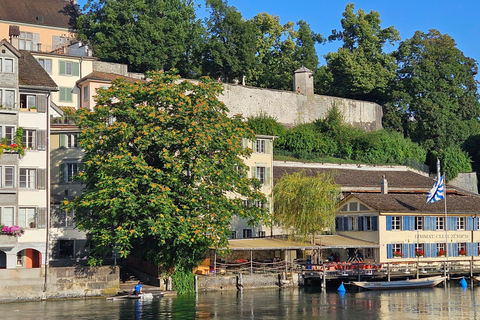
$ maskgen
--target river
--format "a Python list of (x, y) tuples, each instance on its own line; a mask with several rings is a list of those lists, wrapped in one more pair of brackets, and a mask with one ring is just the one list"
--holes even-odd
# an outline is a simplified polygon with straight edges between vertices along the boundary
[(246, 290), (242, 293), (233, 291), (202, 293), (195, 295), (162, 298), (149, 301), (128, 300), (124, 301), (108, 301), (104, 299), (89, 299), (12, 303), (0, 304), (0, 319), (27, 320), (57, 320), (101, 319), (116, 320), (161, 319), (289, 319), (296, 320), (318, 318), (331, 320), (336, 319), (390, 319), (394, 320), (413, 319), (480, 319), (480, 287), (461, 288), (458, 281), (450, 281), (447, 287), (413, 290), (385, 291), (362, 291), (349, 287), (344, 295), (333, 289), (323, 292), (311, 288)]

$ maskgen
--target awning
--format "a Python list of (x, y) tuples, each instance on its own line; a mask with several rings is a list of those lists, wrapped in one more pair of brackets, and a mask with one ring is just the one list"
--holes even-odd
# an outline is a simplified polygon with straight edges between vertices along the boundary
[(317, 236), (315, 239), (315, 244), (284, 239), (272, 238), (237, 239), (230, 239), (229, 242), (228, 249), (234, 251), (246, 250), (250, 251), (269, 250), (302, 250), (321, 249), (356, 248), (378, 248), (379, 245), (371, 242), (355, 239), (337, 235), (327, 235), (323, 236)]
[(362, 240), (356, 239), (351, 238), (338, 235), (324, 235), (315, 237), (315, 244), (321, 247), (321, 249), (328, 249), (349, 248), (378, 248), (379, 244)]

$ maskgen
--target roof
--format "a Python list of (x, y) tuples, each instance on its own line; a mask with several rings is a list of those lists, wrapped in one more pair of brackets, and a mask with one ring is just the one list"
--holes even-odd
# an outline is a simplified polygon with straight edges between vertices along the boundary
[(237, 251), (244, 251), (275, 250), (299, 250), (322, 249), (345, 248), (355, 248), (378, 247), (378, 245), (370, 242), (350, 238), (338, 235), (323, 235), (315, 237), (315, 244), (308, 243), (275, 238), (265, 238), (243, 239), (233, 239), (229, 240), (228, 250)]
[(20, 50), (22, 56), (18, 59), (19, 67), (19, 86), (26, 86), (42, 88), (52, 90), (58, 90), (57, 84), (55, 83), (49, 75), (42, 67), (34, 57), (28, 51)]
[[(418, 213), (441, 214), (445, 214), (445, 200), (441, 200), (430, 204), (426, 204), (426, 195), (422, 194), (396, 194), (392, 193), (386, 194), (360, 193), (353, 193), (345, 198), (340, 205), (354, 197), (361, 201), (368, 206), (382, 213), (409, 213), (414, 214)], [(447, 213), (454, 214), (473, 214), (480, 213), (480, 196), (468, 195), (466, 196), (453, 194), (446, 197), (447, 205)]]
[(109, 73), (96, 71), (93, 71), (93, 72), (89, 74), (76, 82), (79, 84), (89, 80), (96, 81), (105, 81), (110, 82), (118, 78), (122, 78), (123, 79), (127, 82), (133, 83), (138, 82), (145, 82), (147, 81), (136, 78), (121, 75), (113, 73)]
[(1, 20), (47, 26), (75, 29), (75, 9), (71, 2), (67, 0), (0, 0), (0, 20)]
[(396, 191), (408, 192), (421, 191), (428, 192), (432, 187), (434, 183), (433, 179), (422, 174), (400, 167), (398, 169), (386, 167), (385, 168), (379, 167), (372, 168), (360, 167), (345, 167), (343, 168), (339, 165), (335, 167), (319, 166), (319, 164), (306, 165), (283, 164), (277, 161), (274, 161), (273, 175), (274, 181), (278, 180), (285, 174), (290, 174), (304, 170), (307, 176), (316, 176), (316, 175), (334, 171), (334, 179), (335, 183), (341, 186), (343, 191), (361, 191), (380, 192), (380, 185), (384, 175), (388, 182), (388, 190), (393, 192)]

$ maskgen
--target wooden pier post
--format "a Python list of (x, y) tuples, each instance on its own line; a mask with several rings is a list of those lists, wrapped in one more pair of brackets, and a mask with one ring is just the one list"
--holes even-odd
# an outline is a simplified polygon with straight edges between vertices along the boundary
[(387, 263), (387, 281), (391, 282), (390, 281), (390, 263)]

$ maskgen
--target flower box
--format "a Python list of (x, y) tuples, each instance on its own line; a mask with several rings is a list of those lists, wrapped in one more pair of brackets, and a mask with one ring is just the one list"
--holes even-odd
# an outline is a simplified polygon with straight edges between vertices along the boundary
[(415, 256), (418, 257), (424, 257), (425, 255), (424, 251), (419, 249), (415, 250)]
[(18, 242), (18, 237), (7, 235), (2, 235), (4, 234), (0, 235), (0, 245), (13, 245), (13, 246), (17, 244)]
[(459, 256), (466, 256), (467, 254), (466, 250), (459, 250), (458, 253)]
[(438, 258), (439, 257), (444, 256), (446, 256), (446, 251), (442, 250), (439, 250), (437, 253)]
[(402, 253), (398, 251), (394, 251), (393, 253), (393, 257), (396, 258), (403, 258), (403, 254)]

